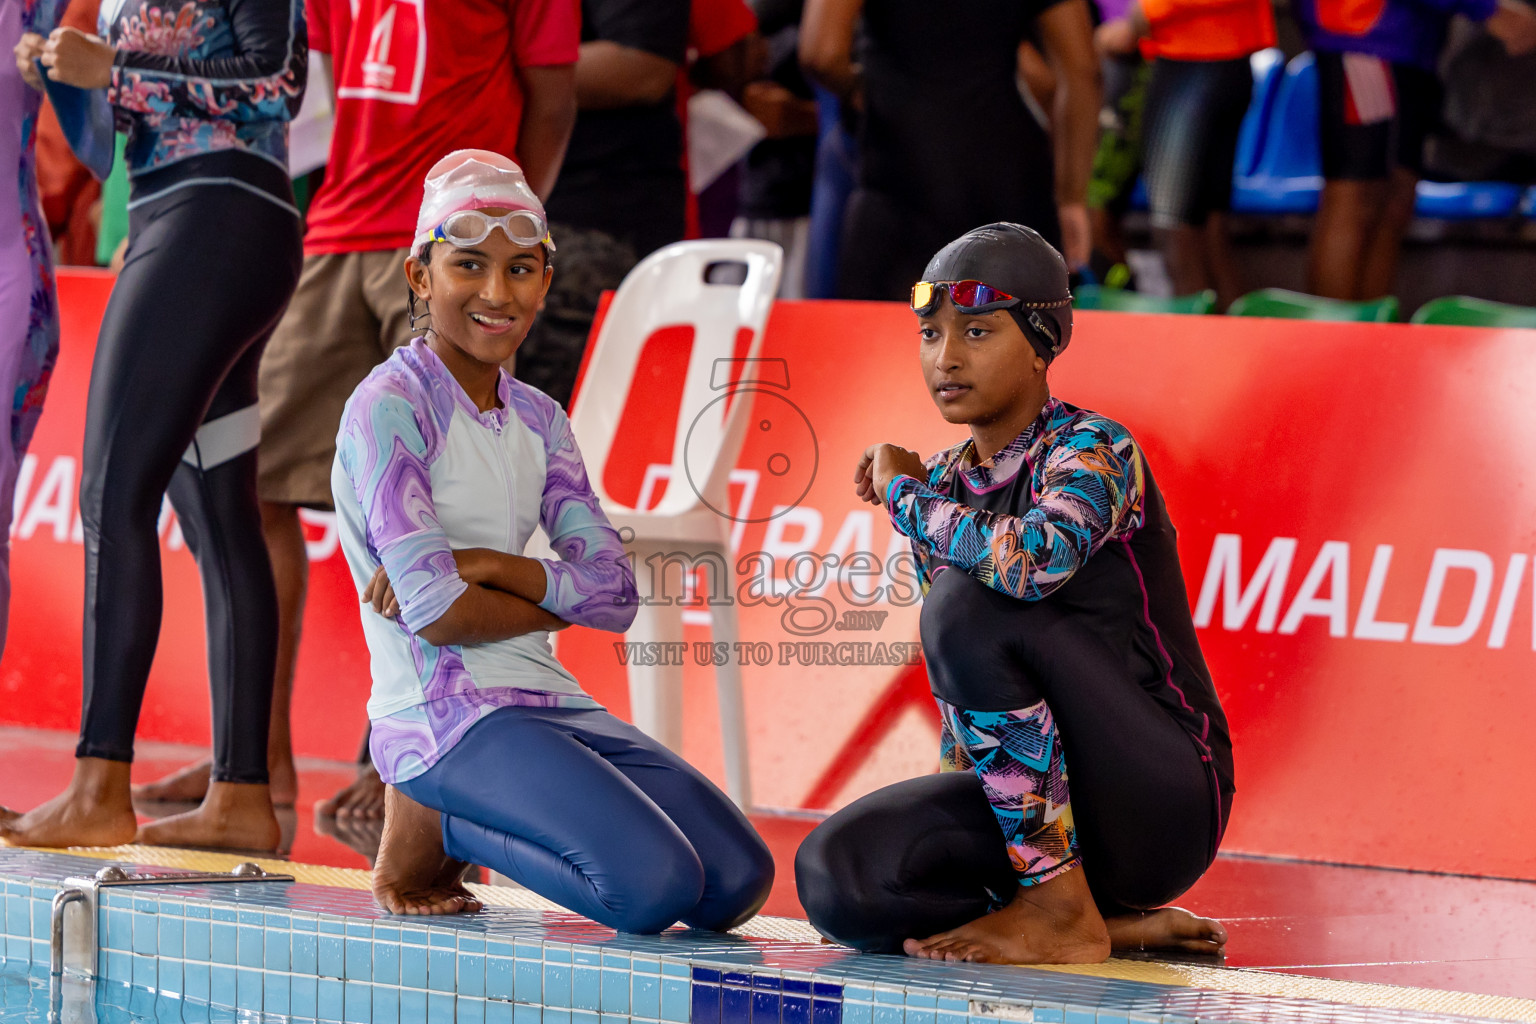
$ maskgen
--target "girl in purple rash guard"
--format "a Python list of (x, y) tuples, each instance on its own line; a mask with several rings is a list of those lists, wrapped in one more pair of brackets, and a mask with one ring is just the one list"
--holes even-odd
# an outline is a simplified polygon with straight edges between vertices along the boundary
[[(430, 320), (424, 337), (398, 351), (356, 388), (343, 415), (332, 479), (342, 547), (365, 605), (361, 614), (372, 663), (371, 752), (388, 790), (385, 831), (374, 875), (375, 897), (390, 912), (436, 914), (478, 907), (460, 881), (466, 863), (485, 865), (576, 912), (621, 931), (657, 932), (680, 920), (696, 928), (727, 929), (751, 917), (766, 899), (773, 877), (772, 857), (745, 817), (714, 785), (675, 754), (601, 708), (552, 654), (547, 632), (574, 623), (618, 632), (629, 627), (637, 602), (633, 571), (590, 486), (566, 416), (552, 399), (501, 369), (521, 344), (551, 282), (553, 250), (542, 207), (515, 163), (494, 153), (469, 149), (449, 155), (429, 172), (408, 274), (414, 318)], [(542, 527), (559, 559), (536, 559), (521, 555), (535, 527)]]
[(0, 399), (9, 403), (8, 428), (0, 438), (0, 513), (5, 529), (0, 529), (0, 651), (4, 648), (10, 593), (8, 532), (18, 472), (39, 417), (58, 349), (59, 331), (54, 271), (46, 225), (40, 206), (35, 175), (35, 145), (41, 81), (30, 86), (22, 77), (34, 78), (33, 56), (64, 12), (65, 0), (27, 0), (0, 5), (0, 37), (7, 50), (16, 47), (16, 61), (0, 61), (0, 167), (8, 171), (8, 181), (0, 186)]

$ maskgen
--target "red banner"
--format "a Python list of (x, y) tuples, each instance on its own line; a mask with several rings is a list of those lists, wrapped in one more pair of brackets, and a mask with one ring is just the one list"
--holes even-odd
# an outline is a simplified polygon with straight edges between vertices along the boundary
[[(1082, 313), (1072, 348), (1051, 373), (1054, 394), (1124, 421), (1143, 445), (1176, 521), (1192, 606), (1235, 735), (1238, 790), (1226, 850), (1536, 879), (1536, 806), (1515, 794), (1536, 767), (1536, 566), (1536, 332)], [(722, 765), (711, 661), (728, 656), (743, 663), (755, 798), (764, 806), (832, 808), (891, 780), (933, 769), (937, 727), (921, 666), (913, 664), (917, 597), (902, 543), (878, 509), (855, 503), (850, 476), (859, 450), (877, 440), (931, 452), (962, 437), (940, 419), (922, 388), (912, 316), (898, 304), (779, 303), (770, 322), (762, 355), (783, 360), (787, 386), (759, 385), (732, 492), (737, 563), (727, 591), (741, 623), (736, 650), (711, 648), (702, 603), (687, 612), (684, 648), (626, 648), (623, 637), (573, 629), (561, 636), (561, 656), (596, 697), (627, 715), (626, 658), (677, 658), (685, 664), (685, 754), (718, 779)], [(65, 353), (17, 496), (12, 555), (16, 594), (0, 683), (5, 721), (72, 729), (78, 714), (81, 572), (75, 494), (88, 358), (109, 280), (65, 271), (61, 276)], [(296, 737), (300, 754), (348, 759), (355, 751), (368, 683), (354, 595), (324, 517), (311, 521), (313, 574), (296, 696)], [(207, 742), (206, 674), (195, 568), (165, 517), (166, 623), (140, 730), (144, 737)], [(604, 484), (619, 499), (654, 505), (666, 489), (688, 331), (663, 330), (648, 344)]]

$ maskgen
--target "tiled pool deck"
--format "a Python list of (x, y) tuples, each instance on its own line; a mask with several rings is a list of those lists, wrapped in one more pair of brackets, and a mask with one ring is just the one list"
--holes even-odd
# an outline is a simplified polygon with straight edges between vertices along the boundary
[[(1219, 1024), (1230, 1021), (1383, 1024), (1536, 1019), (1529, 1000), (1476, 996), (1402, 1001), (1395, 1007), (1281, 995), (1264, 995), (1040, 969), (938, 963), (857, 954), (842, 948), (782, 939), (675, 931), (656, 937), (623, 936), (570, 913), (502, 907), (454, 918), (402, 918), (383, 914), (365, 891), (302, 883), (243, 883), (239, 885), (170, 885), (103, 889), (99, 923), (103, 978), (169, 999), (310, 1021), (506, 1024), (996, 1024), (999, 1020), (1040, 1024)], [(102, 860), (57, 853), (0, 848), (0, 877), (4, 882), (4, 959), (47, 964), (51, 901), (65, 877), (94, 874)], [(804, 924), (783, 923), (782, 934), (804, 934)], [(774, 934), (771, 921), (753, 931)]]

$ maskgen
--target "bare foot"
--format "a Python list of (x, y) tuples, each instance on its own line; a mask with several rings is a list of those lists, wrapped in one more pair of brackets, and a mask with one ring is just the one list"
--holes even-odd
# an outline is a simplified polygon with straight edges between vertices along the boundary
[[(201, 803), (207, 795), (211, 770), (211, 760), (204, 759), (151, 783), (132, 786), (133, 800), (144, 803)], [(274, 807), (290, 807), (296, 802), (297, 782), (295, 766), (291, 753), (285, 758), (269, 758), (271, 800)]]
[(955, 929), (924, 940), (907, 939), (903, 947), (908, 956), (940, 960), (1014, 964), (1099, 963), (1107, 958), (1111, 948), (1107, 928), (1093, 901), (1080, 867), (1035, 886), (1022, 887), (1010, 905)]
[(135, 841), (147, 845), (271, 851), (279, 849), (281, 837), (280, 827), (272, 808), (266, 785), (214, 782), (210, 786), (207, 798), (195, 809), (147, 823), (139, 829)]
[(316, 833), (336, 840), (364, 857), (372, 868), (378, 856), (384, 824), (382, 818), (332, 817), (316, 813), (314, 823)]
[(15, 846), (58, 847), (83, 846), (114, 846), (130, 842), (137, 827), (129, 792), (129, 764), (96, 758), (79, 758), (69, 787), (61, 795), (24, 814), (9, 812), (0, 817), (0, 838)]
[(1228, 938), (1226, 930), (1218, 921), (1197, 916), (1181, 908), (1167, 907), (1145, 912), (1108, 918), (1105, 922), (1109, 932), (1112, 948), (1118, 951), (1176, 950), (1198, 954), (1221, 955)]
[(392, 786), (387, 789), (387, 810), (383, 835), (373, 873), (373, 894), (381, 908), (392, 914), (417, 915), (441, 915), (479, 911), (482, 904), (461, 884), (467, 865), (448, 857), (443, 848), (440, 816), (437, 812), (413, 801)]
[(201, 803), (207, 794), (211, 769), (211, 760), (205, 759), (181, 769), (151, 783), (141, 784), (132, 786), (132, 796), (135, 802), (156, 803)]
[(332, 817), (351, 817), (367, 819), (382, 819), (385, 815), (385, 787), (372, 764), (361, 764), (353, 782), (330, 798), (315, 804), (316, 814)]

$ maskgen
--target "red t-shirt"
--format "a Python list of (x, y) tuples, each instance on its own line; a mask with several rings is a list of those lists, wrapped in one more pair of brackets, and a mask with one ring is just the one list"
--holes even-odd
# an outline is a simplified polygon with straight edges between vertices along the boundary
[(578, 0), (308, 0), (310, 48), (331, 54), (336, 94), (335, 124), (326, 176), (309, 209), (306, 253), (369, 251), (407, 247), (412, 240), (426, 171), (451, 150), (484, 148), (515, 158), (523, 103), (515, 68), (575, 63), (578, 53), (581, 20)]

